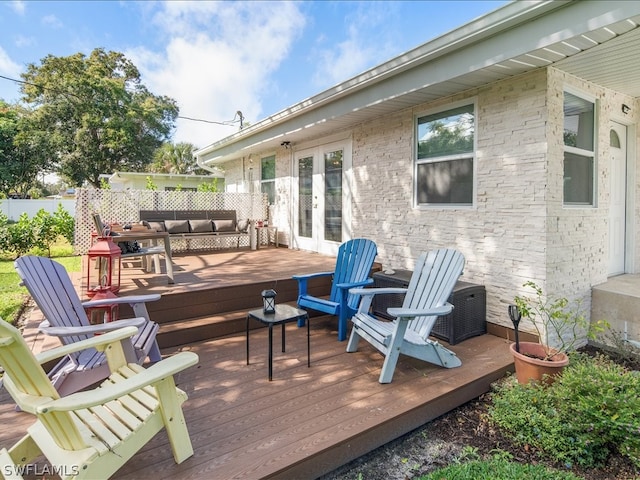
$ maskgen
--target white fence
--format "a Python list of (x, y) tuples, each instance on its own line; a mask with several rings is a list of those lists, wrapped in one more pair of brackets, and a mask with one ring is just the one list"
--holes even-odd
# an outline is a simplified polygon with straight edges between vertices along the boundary
[(35, 216), (38, 211), (42, 209), (53, 214), (58, 208), (60, 204), (70, 215), (75, 217), (76, 203), (76, 199), (4, 199), (0, 201), (0, 211), (6, 215), (11, 221), (17, 221), (22, 213), (26, 213), (31, 218)]
[(98, 212), (105, 223), (120, 223), (139, 222), (139, 210), (235, 210), (238, 219), (260, 220), (267, 219), (268, 211), (267, 195), (262, 193), (197, 192), (189, 191), (161, 191), (139, 190), (116, 191), (97, 189), (76, 189), (77, 202), (75, 217), (75, 252), (81, 254), (85, 254), (91, 245), (91, 233), (95, 231), (92, 214)]

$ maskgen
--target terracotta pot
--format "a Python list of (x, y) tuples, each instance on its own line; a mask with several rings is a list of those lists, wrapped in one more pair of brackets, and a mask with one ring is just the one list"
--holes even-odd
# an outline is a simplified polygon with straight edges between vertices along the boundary
[(553, 382), (554, 378), (561, 373), (564, 368), (569, 362), (568, 356), (564, 353), (557, 353), (549, 360), (542, 360), (546, 353), (545, 347), (539, 343), (527, 342), (519, 342), (520, 353), (516, 352), (515, 343), (510, 344), (510, 351), (514, 358), (515, 370), (519, 384), (526, 384), (533, 380), (538, 382), (543, 381), (543, 375), (549, 375), (545, 379), (545, 383), (549, 384)]

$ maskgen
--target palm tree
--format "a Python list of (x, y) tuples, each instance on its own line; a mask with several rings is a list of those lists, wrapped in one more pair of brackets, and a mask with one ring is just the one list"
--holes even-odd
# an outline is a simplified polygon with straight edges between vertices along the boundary
[(177, 144), (169, 143), (165, 143), (155, 151), (154, 160), (149, 167), (149, 171), (155, 173), (162, 173), (185, 174), (195, 173), (197, 166), (193, 154), (195, 147), (189, 143), (182, 142)]

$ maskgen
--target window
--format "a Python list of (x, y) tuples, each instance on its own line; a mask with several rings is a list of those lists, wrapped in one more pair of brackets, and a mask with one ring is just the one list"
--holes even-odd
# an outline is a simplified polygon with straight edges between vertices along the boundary
[(416, 170), (415, 175), (417, 205), (472, 205), (474, 184), (475, 130), (475, 122), (474, 105), (472, 104), (417, 118)]
[(595, 155), (594, 150), (595, 128), (595, 106), (594, 102), (589, 101), (565, 91), (564, 99), (564, 205), (594, 205), (595, 177)]
[(275, 204), (275, 154), (261, 159), (261, 192), (267, 194), (269, 204), (271, 205)]

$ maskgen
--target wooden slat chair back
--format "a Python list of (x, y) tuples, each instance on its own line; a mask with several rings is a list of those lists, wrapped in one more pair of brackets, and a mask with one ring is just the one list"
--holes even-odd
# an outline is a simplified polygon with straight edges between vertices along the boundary
[[(3, 465), (3, 471), (14, 478), (20, 478), (20, 468), (42, 455), (57, 468), (63, 478), (109, 478), (160, 430), (166, 427), (176, 463), (180, 463), (193, 454), (192, 448), (181, 406), (186, 399), (185, 393), (175, 387), (173, 375), (198, 362), (197, 354), (190, 352), (183, 352), (161, 361), (146, 369), (136, 364), (127, 364), (123, 346), (130, 343), (129, 337), (136, 332), (135, 327), (127, 327), (34, 355), (17, 329), (0, 318), (0, 366), (4, 369), (3, 384), (21, 410), (35, 416), (37, 421), (27, 429), (27, 434), (10, 448), (2, 448), (2, 455), (5, 461), (10, 458), (13, 465)], [(61, 397), (40, 364), (71, 353), (78, 349), (95, 349), (105, 352), (114, 373), (98, 388)]]
[[(15, 268), (24, 285), (45, 317), (45, 321), (40, 326), (40, 330), (47, 334), (58, 336), (62, 344), (67, 345), (93, 337), (97, 333), (101, 333), (131, 325), (136, 326), (139, 330), (131, 339), (133, 350), (126, 351), (132, 361), (142, 364), (148, 356), (153, 363), (162, 359), (156, 338), (159, 327), (157, 323), (150, 321), (145, 302), (160, 300), (160, 294), (131, 296), (114, 299), (83, 302), (80, 299), (64, 266), (50, 258), (34, 256), (22, 256), (15, 261)], [(109, 376), (110, 372), (105, 355), (93, 349), (73, 353), (62, 359), (48, 374), (61, 395), (69, 394), (98, 382)], [(129, 320), (120, 320), (102, 325), (91, 325), (85, 308), (102, 303), (126, 303), (132, 307), (137, 318)]]
[[(379, 379), (379, 383), (391, 383), (399, 355), (404, 354), (448, 368), (460, 366), (461, 362), (455, 353), (428, 337), (438, 317), (450, 313), (454, 307), (447, 302), (463, 269), (465, 261), (461, 253), (453, 249), (440, 249), (419, 255), (408, 288), (385, 288), (355, 289), (351, 292), (363, 296), (358, 312), (352, 318), (353, 327), (347, 348), (348, 353), (357, 351), (359, 338), (365, 339), (386, 356)], [(401, 307), (387, 309), (388, 314), (396, 319), (391, 322), (379, 320), (370, 314), (370, 307), (374, 294), (397, 294), (406, 293)]]
[[(323, 272), (304, 275), (296, 275), (292, 277), (298, 281), (299, 290), (297, 303), (299, 308), (315, 310), (331, 315), (338, 315), (338, 341), (346, 340), (348, 319), (357, 311), (360, 296), (349, 293), (349, 289), (372, 284), (374, 279), (370, 278), (372, 267), (377, 254), (377, 246), (373, 241), (366, 239), (352, 239), (340, 245), (337, 256), (335, 270), (331, 272)], [(308, 280), (325, 276), (333, 276), (330, 295), (328, 299), (313, 296), (308, 293)]]

